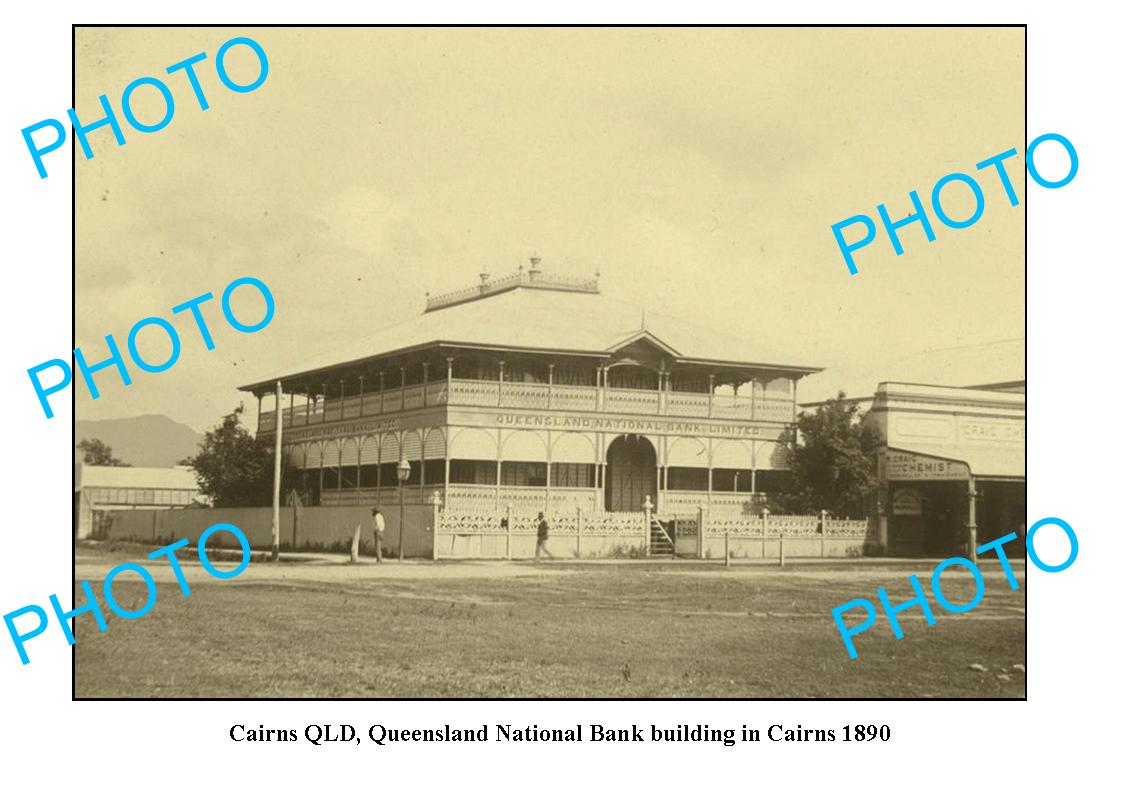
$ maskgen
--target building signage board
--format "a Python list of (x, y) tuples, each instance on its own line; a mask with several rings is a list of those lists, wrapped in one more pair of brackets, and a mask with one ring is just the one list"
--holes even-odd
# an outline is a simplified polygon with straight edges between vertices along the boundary
[(892, 501), (892, 514), (896, 516), (920, 516), (922, 513), (922, 506), (920, 494), (915, 489), (907, 488), (894, 491)]
[(1024, 422), (990, 422), (970, 420), (964, 420), (960, 426), (960, 433), (964, 439), (1000, 442), (1025, 443), (1025, 429)]
[(531, 413), (498, 413), (487, 419), (497, 427), (541, 429), (554, 429), (564, 431), (595, 431), (619, 433), (773, 439), (778, 437), (782, 430), (744, 423), (703, 420), (697, 421), (668, 420), (649, 417), (623, 417), (607, 415), (598, 416)]
[(360, 436), (399, 430), (401, 426), (400, 420), (396, 418), (360, 421), (299, 427), (293, 429), (283, 428), (282, 433), (283, 442), (287, 444), (323, 438), (333, 438), (347, 436)]
[(931, 481), (966, 480), (971, 476), (965, 463), (900, 451), (888, 450), (885, 455), (885, 478), (889, 481)]

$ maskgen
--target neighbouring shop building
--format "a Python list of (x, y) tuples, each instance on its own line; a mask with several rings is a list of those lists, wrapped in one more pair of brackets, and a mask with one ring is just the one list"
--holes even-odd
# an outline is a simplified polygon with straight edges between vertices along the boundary
[[(821, 369), (793, 363), (758, 346), (678, 319), (654, 315), (601, 294), (598, 280), (550, 276), (533, 257), (530, 268), (499, 280), (482, 273), (478, 285), (427, 299), (425, 312), (407, 322), (354, 339), (348, 350), (242, 387), (259, 398), (258, 435), (272, 440), (280, 421), (287, 490), (296, 489), (308, 505), (339, 506), (392, 502), (425, 503), (436, 493), (447, 507), (496, 515), (510, 504), (523, 511), (637, 512), (649, 496), (658, 514), (708, 510), (713, 516), (758, 514), (763, 496), (783, 489), (789, 472), (784, 441), (793, 430), (798, 379)], [(397, 468), (402, 459), (410, 463), (409, 477), (399, 492)]]
[(1018, 533), (1022, 546), (1010, 545), (1007, 550), (1024, 553), (1026, 513), (1025, 381), (966, 387), (953, 387), (890, 382), (880, 383), (865, 419), (877, 428), (884, 443), (879, 455), (879, 489), (878, 512), (880, 543), (889, 554), (937, 556), (965, 553), (973, 526), (980, 544), (1011, 532)]
[(194, 471), (185, 467), (120, 467), (87, 465), (76, 462), (74, 480), (74, 517), (76, 538), (101, 537), (108, 530), (103, 527), (111, 511), (129, 511), (139, 509), (174, 509), (202, 503)]

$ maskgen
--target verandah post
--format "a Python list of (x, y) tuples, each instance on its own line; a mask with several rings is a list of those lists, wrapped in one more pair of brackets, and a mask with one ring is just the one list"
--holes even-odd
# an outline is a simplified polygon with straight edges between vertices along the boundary
[(827, 534), (827, 512), (825, 509), (820, 511), (820, 557), (825, 559), (825, 542)]
[(276, 563), (279, 559), (280, 525), (280, 490), (283, 424), (282, 417), (283, 389), (282, 383), (279, 379), (276, 383), (275, 407), (273, 493), (272, 500), (271, 554), (270, 559)]

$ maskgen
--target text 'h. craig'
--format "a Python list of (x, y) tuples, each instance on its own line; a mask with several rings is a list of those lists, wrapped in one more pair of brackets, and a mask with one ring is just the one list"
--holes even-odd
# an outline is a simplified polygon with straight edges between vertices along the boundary
[[(181, 350), (180, 336), (170, 322), (160, 317), (152, 316), (136, 321), (127, 335), (127, 348), (133, 364), (142, 371), (153, 373), (164, 372), (178, 361)], [(264, 282), (254, 277), (242, 277), (231, 282), (223, 292), (221, 300), (222, 312), (228, 324), (239, 332), (248, 333), (260, 331), (270, 323), (275, 313), (275, 302), (271, 292)], [(45, 415), (49, 419), (55, 416), (47, 397), (66, 388), (72, 382), (72, 371), (70, 365), (62, 359), (51, 359), (28, 369), (28, 374)], [(107, 359), (90, 364), (80, 348), (73, 349), (74, 360), (92, 399), (98, 399), (101, 393), (92, 377), (95, 372), (111, 367), (116, 368), (125, 386), (131, 385), (132, 380), (124, 358), (113, 335), (108, 333), (105, 339), (110, 355)], [(236, 318), (231, 309), (231, 298), (236, 288), (243, 285), (252, 286), (260, 292), (264, 300), (265, 310), (263, 318), (255, 323), (244, 323)], [(168, 336), (171, 351), (164, 362), (157, 363), (150, 362), (142, 356), (138, 348), (138, 335), (147, 327), (158, 327)], [(190, 311), (207, 350), (214, 350), (215, 343), (199, 306), (215, 297), (212, 292), (207, 292), (171, 308), (173, 315)], [(45, 388), (40, 379), (41, 372), (56, 368), (62, 375), (58, 382)]]
[[(155, 77), (145, 76), (133, 80), (124, 88), (120, 101), (121, 112), (130, 127), (137, 132), (149, 134), (163, 130), (171, 121), (175, 112), (175, 99), (169, 86)], [(228, 90), (239, 93), (252, 92), (265, 82), (270, 67), (264, 50), (256, 41), (246, 37), (235, 37), (220, 46), (214, 60), (215, 70), (220, 81)], [(60, 148), (66, 140), (65, 126), (57, 119), (47, 119), (22, 129), (22, 134), (41, 180), (48, 176), (43, 161), (43, 156)], [(74, 135), (87, 160), (94, 157), (88, 138), (88, 133), (103, 127), (110, 128), (118, 146), (125, 146), (126, 140), (122, 126), (107, 95), (101, 94), (99, 100), (104, 116), (88, 123), (81, 123), (73, 107), (67, 111)], [(195, 68), (196, 64), (207, 59), (206, 52), (200, 52), (167, 67), (165, 71), (169, 76), (182, 71), (192, 90), (201, 110), (206, 111), (210, 106)], [(256, 79), (240, 83), (232, 79), (227, 68), (226, 58), (231, 50), (239, 45), (252, 51), (258, 63)], [(164, 104), (163, 116), (157, 120), (141, 121), (136, 115), (132, 106), (133, 94), (143, 87), (157, 91)], [(54, 141), (37, 143), (32, 135), (47, 128), (55, 132)], [(236, 68), (242, 78), (246, 77), (241, 68)]]

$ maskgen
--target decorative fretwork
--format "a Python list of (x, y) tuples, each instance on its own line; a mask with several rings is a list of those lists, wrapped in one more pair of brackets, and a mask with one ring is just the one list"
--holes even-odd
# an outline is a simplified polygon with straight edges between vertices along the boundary
[(355, 506), (398, 505), (401, 501), (408, 505), (431, 505), (434, 492), (444, 501), (443, 488), (428, 486), (408, 486), (403, 490), (396, 486), (379, 488), (345, 489), (333, 489), (326, 486), (320, 497), (320, 506)]
[(675, 490), (662, 492), (662, 510), (674, 513), (681, 513), (691, 510), (696, 511), (700, 508), (708, 508), (711, 515), (732, 517), (759, 514), (764, 495), (760, 493), (729, 493)]
[(769, 515), (767, 523), (767, 531), (769, 536), (778, 536), (782, 534), (786, 536), (814, 535), (818, 533), (820, 517), (813, 515)]
[(555, 384), (552, 391), (551, 402), (552, 407), (556, 409), (583, 410), (596, 410), (597, 392), (596, 387), (560, 386)]
[(573, 512), (579, 507), (585, 512), (594, 512), (596, 504), (596, 491), (591, 489), (551, 487), (548, 502), (546, 487), (503, 486), (498, 488), (494, 486), (458, 485), (449, 485), (445, 506), (452, 511), (506, 512), (506, 505), (511, 505), (514, 513), (531, 513), (535, 515), (539, 511), (558, 512), (562, 514)]
[(666, 521), (672, 523), (675, 529), (675, 537), (692, 537), (697, 536), (698, 530), (698, 518), (695, 514), (694, 516), (673, 516), (666, 518)]
[(827, 528), (826, 532), (828, 536), (834, 536), (864, 538), (869, 534), (870, 528), (870, 522), (866, 519), (839, 519), (827, 517)]
[(402, 398), (400, 390), (389, 390), (381, 393), (381, 405), (382, 411), (387, 413), (401, 411), (402, 407)]
[(342, 415), (344, 419), (356, 418), (360, 417), (360, 408), (361, 400), (360, 396), (344, 399)]
[(408, 410), (422, 407), (424, 403), (425, 389), (424, 385), (416, 385), (405, 388), (402, 397), (404, 404), (403, 409)]
[(542, 289), (549, 289), (570, 292), (599, 293), (599, 276), (591, 278), (569, 276), (543, 272), (537, 268), (538, 263), (536, 258), (532, 260), (532, 267), (529, 271), (521, 268), (514, 274), (492, 280), (488, 274), (481, 274), (480, 284), (426, 297), (426, 312), (465, 302), (521, 286)]
[(492, 406), (498, 406), (500, 387), (499, 382), (459, 379), (454, 379), (451, 386), (450, 403), (458, 405)]
[(752, 418), (753, 408), (751, 399), (727, 395), (715, 395), (713, 399), (712, 416), (720, 418), (748, 419)]
[(605, 409), (609, 411), (615, 411), (627, 413), (652, 414), (657, 414), (659, 410), (659, 393), (652, 390), (628, 390), (616, 388), (605, 390)]
[[(547, 517), (551, 535), (567, 536), (579, 534), (593, 536), (628, 536), (645, 534), (645, 515), (641, 512), (587, 513), (551, 513)], [(503, 524), (507, 516), (505, 512), (479, 513), (462, 513), (451, 510), (442, 510), (439, 515), (439, 533), (480, 534), (508, 533)], [(510, 534), (515, 535), (531, 535), (537, 533), (538, 514), (512, 511), (510, 518)]]
[[(548, 409), (590, 411), (598, 411), (598, 394), (603, 392), (602, 411), (646, 416), (711, 417), (726, 420), (757, 420), (791, 423), (794, 405), (792, 400), (742, 397), (685, 392), (580, 386), (523, 381), (447, 378), (404, 387), (394, 387), (320, 401), (313, 407), (284, 408), (281, 413), (287, 428), (393, 413), (429, 406), (453, 405), (542, 410)], [(261, 433), (275, 430), (276, 412), (270, 410), (260, 412), (257, 426)]]
[(428, 405), (433, 406), (443, 405), (448, 403), (448, 386), (446, 381), (432, 382), (426, 385), (426, 400)]
[(505, 382), (503, 386), (500, 405), (504, 407), (546, 409), (549, 401), (549, 385), (534, 383)]
[(672, 415), (695, 417), (704, 417), (708, 415), (709, 402), (707, 394), (680, 392), (668, 392), (667, 397), (667, 414)]
[(505, 532), (501, 525), (501, 518), (493, 514), (459, 514), (446, 511), (441, 511), (440, 516), (439, 532), (444, 533), (474, 534), (490, 532)]
[(765, 399), (758, 398), (754, 401), (753, 418), (758, 420), (788, 422), (793, 421), (794, 409), (794, 404), (791, 400)]
[[(820, 515), (774, 515), (762, 516), (738, 517), (707, 517), (705, 521), (705, 535), (720, 536), (727, 533), (732, 537), (778, 538), (817, 538), (823, 535)], [(869, 520), (843, 520), (826, 517), (825, 538), (866, 538), (869, 533)]]
[(707, 536), (714, 535), (723, 535), (728, 533), (732, 536), (752, 536), (759, 537), (763, 535), (763, 521), (761, 517), (728, 518), (718, 517), (711, 518), (707, 517), (705, 523), (705, 532)]

